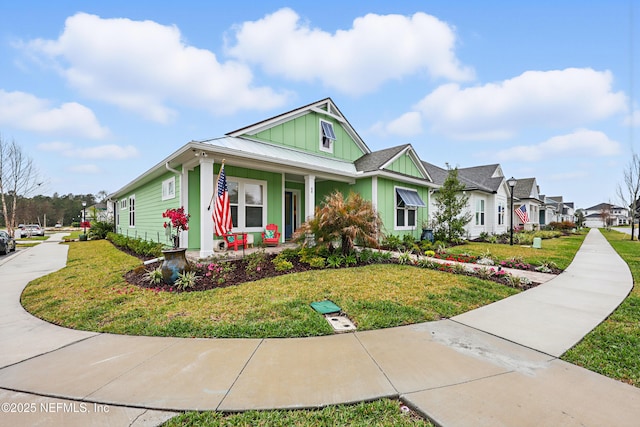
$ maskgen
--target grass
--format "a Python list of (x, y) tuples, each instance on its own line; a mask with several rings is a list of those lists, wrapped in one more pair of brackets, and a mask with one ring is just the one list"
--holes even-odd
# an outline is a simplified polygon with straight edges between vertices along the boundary
[(529, 264), (538, 265), (550, 261), (555, 263), (562, 270), (566, 269), (573, 259), (576, 253), (586, 236), (586, 232), (582, 232), (560, 238), (546, 239), (542, 241), (542, 246), (539, 250), (529, 246), (497, 244), (473, 242), (469, 242), (463, 245), (448, 248), (447, 252), (454, 254), (466, 253), (477, 256), (485, 254), (488, 250), (492, 257), (504, 260), (514, 257), (519, 257)]
[(640, 241), (631, 241), (629, 235), (618, 232), (601, 230), (603, 234), (618, 253), (623, 258), (630, 268), (635, 285), (630, 294), (615, 311), (612, 315), (591, 332), (579, 343), (562, 356), (563, 360), (576, 364), (609, 377), (617, 379), (640, 388), (640, 289), (637, 285), (640, 280)]
[(311, 309), (310, 302), (330, 299), (342, 308), (361, 330), (384, 328), (450, 317), (514, 294), (517, 290), (492, 282), (461, 275), (454, 275), (426, 269), (392, 264), (340, 269), (319, 270), (293, 274), (202, 292), (181, 293), (159, 292), (128, 285), (122, 277), (124, 273), (140, 265), (140, 261), (116, 249), (106, 240), (70, 243), (67, 267), (30, 283), (24, 290), (21, 301), (29, 312), (50, 322), (75, 329), (135, 335), (191, 337), (243, 337), (250, 338), (328, 335), (334, 332), (323, 317)]
[(224, 426), (311, 426), (360, 426), (365, 427), (402, 426), (432, 426), (434, 425), (410, 412), (403, 412), (398, 401), (386, 399), (381, 399), (376, 401), (351, 405), (337, 405), (315, 410), (300, 410), (290, 411), (284, 410), (262, 411), (250, 411), (227, 415), (217, 412), (189, 412), (170, 419), (162, 426), (169, 427), (207, 426), (213, 427)]

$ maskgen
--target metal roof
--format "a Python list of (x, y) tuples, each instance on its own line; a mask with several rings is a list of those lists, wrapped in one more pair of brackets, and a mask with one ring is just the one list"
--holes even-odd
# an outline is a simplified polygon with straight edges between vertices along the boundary
[(290, 147), (281, 146), (241, 137), (224, 136), (224, 137), (196, 142), (210, 146), (215, 150), (227, 151), (231, 154), (245, 158), (280, 164), (283, 170), (289, 166), (306, 169), (321, 171), (355, 178), (358, 174), (354, 163), (321, 155), (317, 155), (297, 150)]

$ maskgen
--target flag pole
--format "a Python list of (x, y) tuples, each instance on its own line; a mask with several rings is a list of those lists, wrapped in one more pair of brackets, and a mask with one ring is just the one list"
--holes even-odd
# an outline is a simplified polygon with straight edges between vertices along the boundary
[[(214, 188), (214, 192), (212, 194), (207, 210), (210, 211), (213, 200), (217, 192), (217, 188), (219, 179), (219, 174), (218, 174)], [(226, 159), (223, 159), (221, 163), (221, 170), (224, 165), (226, 160)]]

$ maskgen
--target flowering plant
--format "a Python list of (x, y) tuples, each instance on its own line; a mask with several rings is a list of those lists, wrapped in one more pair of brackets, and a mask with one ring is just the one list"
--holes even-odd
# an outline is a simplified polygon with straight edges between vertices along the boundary
[[(170, 220), (164, 222), (164, 228), (168, 230), (168, 234), (172, 236), (174, 249), (177, 249), (179, 246), (179, 232), (188, 230), (188, 222), (191, 214), (185, 214), (183, 206), (181, 207), (177, 209), (167, 209), (162, 215), (163, 218), (167, 218)], [(175, 235), (172, 235), (171, 234), (171, 228), (175, 229)]]

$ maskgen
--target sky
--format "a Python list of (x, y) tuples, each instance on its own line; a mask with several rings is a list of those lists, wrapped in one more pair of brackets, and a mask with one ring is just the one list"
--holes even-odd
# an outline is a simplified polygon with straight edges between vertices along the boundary
[(34, 161), (42, 178), (42, 195), (115, 192), (191, 140), (210, 139), (330, 96), (372, 151), (410, 143), (423, 160), (441, 167), (468, 167), (499, 163), (506, 177), (536, 178), (542, 194), (562, 197), (583, 209), (603, 202), (620, 204), (616, 191), (633, 154), (640, 151), (640, 4), (634, 0), (476, 1), (339, 1), (307, 2), (253, 1), (215, 2), (191, 1), (68, 1), (0, 0), (0, 135), (4, 141), (16, 141)]

